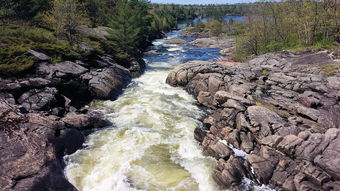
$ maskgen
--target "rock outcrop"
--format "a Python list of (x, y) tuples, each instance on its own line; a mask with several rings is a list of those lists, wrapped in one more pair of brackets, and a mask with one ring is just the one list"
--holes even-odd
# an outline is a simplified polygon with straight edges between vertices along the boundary
[[(268, 184), (288, 191), (333, 190), (340, 190), (340, 93), (340, 80), (339, 61), (335, 60), (328, 51), (297, 53), (284, 52), (259, 56), (246, 63), (229, 65), (212, 63), (191, 63), (180, 66), (170, 73), (166, 82), (173, 86), (182, 86), (197, 99), (201, 106), (208, 109), (208, 115), (203, 121), (205, 127), (194, 130), (195, 138), (202, 143), (204, 153), (219, 159), (214, 175), (216, 182), (223, 188), (236, 188), (241, 182), (243, 176), (247, 177), (260, 184)], [(242, 157), (232, 151), (232, 147), (248, 153)], [(332, 75), (323, 69), (328, 68), (333, 68)]]
[(83, 113), (69, 113), (66, 117), (62, 118), (44, 113), (29, 113), (25, 114), (21, 112), (19, 107), (8, 103), (0, 98), (0, 169), (0, 186), (1, 190), (11, 191), (38, 190), (76, 190), (65, 178), (63, 174), (63, 166), (61, 158), (66, 154), (71, 154), (81, 147), (85, 139), (84, 136), (83, 127), (88, 129), (104, 127), (110, 125), (110, 122), (101, 115), (90, 112), (83, 111)]
[(53, 115), (49, 115), (44, 112), (23, 114), (18, 106), (13, 105), (0, 98), (0, 146), (0, 188), (7, 191), (16, 190), (20, 191), (27, 190), (76, 190), (65, 178), (63, 172), (63, 166), (61, 158), (66, 154), (71, 154), (81, 147), (85, 139), (84, 132), (81, 130), (88, 129), (99, 128), (112, 125), (102, 114), (83, 111), (83, 113), (69, 113), (66, 117), (62, 118)]
[[(63, 170), (64, 166), (62, 156), (71, 154), (82, 147), (86, 135), (96, 129), (112, 125), (101, 113), (89, 110), (84, 107), (94, 99), (115, 100), (128, 85), (133, 77), (137, 77), (143, 73), (145, 65), (144, 60), (137, 58), (133, 58), (123, 61), (116, 61), (113, 57), (93, 52), (89, 58), (78, 58), (81, 60), (64, 61), (52, 65), (50, 56), (33, 50), (29, 50), (29, 54), (35, 57), (34, 69), (22, 76), (7, 78), (0, 78), (0, 186), (0, 190), (8, 191), (53, 190), (76, 190), (64, 176)], [(79, 46), (86, 51), (93, 51), (89, 45), (83, 44)]]
[(199, 38), (190, 42), (189, 44), (192, 45), (204, 48), (215, 48), (222, 49), (224, 50), (220, 52), (224, 54), (225, 54), (229, 53), (235, 43), (235, 39), (234, 38), (222, 37), (210, 37), (208, 38)]
[(113, 100), (117, 98), (122, 92), (123, 88), (124, 88), (129, 84), (131, 80), (131, 76), (128, 70), (122, 67), (118, 66), (111, 66), (111, 67), (95, 70), (97, 71), (92, 71), (82, 76), (81, 77), (82, 80), (86, 81), (89, 87), (88, 89), (93, 97), (99, 99), (109, 99)]

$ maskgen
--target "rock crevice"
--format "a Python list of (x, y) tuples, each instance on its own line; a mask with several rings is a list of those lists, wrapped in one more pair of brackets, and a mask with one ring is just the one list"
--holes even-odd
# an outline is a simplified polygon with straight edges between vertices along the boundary
[[(340, 98), (340, 71), (334, 71), (334, 76), (329, 76), (321, 69), (326, 65), (339, 65), (339, 62), (333, 59), (327, 51), (296, 53), (284, 52), (259, 56), (246, 63), (225, 64), (211, 63), (190, 63), (180, 66), (170, 73), (167, 79), (167, 83), (173, 86), (181, 86), (194, 96), (202, 107), (207, 109), (207, 115), (203, 122), (204, 128), (194, 130), (195, 138), (202, 144), (204, 154), (215, 157), (218, 161), (213, 177), (222, 188), (238, 188), (244, 176), (260, 184), (268, 184), (272, 186), (291, 191), (328, 190), (340, 190), (340, 132)], [(244, 158), (236, 156), (232, 149), (219, 144), (219, 141), (225, 141), (233, 147), (244, 151), (249, 154)]]

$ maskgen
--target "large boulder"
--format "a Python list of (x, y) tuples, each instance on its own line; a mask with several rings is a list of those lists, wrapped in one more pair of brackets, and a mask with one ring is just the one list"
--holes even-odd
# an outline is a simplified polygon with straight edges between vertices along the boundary
[(199, 38), (195, 40), (190, 42), (191, 45), (198, 46), (204, 48), (214, 48), (223, 49), (227, 49), (232, 47), (235, 41), (233, 38), (221, 37), (212, 37), (208, 38)]
[(43, 89), (34, 89), (30, 90), (19, 97), (18, 101), (20, 105), (21, 104), (27, 111), (38, 110), (47, 110), (53, 107), (53, 105), (57, 102), (56, 97), (56, 96), (58, 92), (56, 88), (51, 88), (47, 87)]
[(109, 121), (105, 118), (104, 114), (100, 112), (90, 111), (85, 114), (73, 112), (69, 112), (62, 120), (65, 124), (67, 126), (79, 129), (87, 129), (98, 128), (111, 125), (110, 121)]
[(0, 169), (0, 190), (12, 191), (51, 190), (55, 191), (60, 190), (74, 191), (78, 190), (65, 178), (63, 171), (62, 157), (73, 153), (82, 147), (85, 140), (85, 136), (86, 132), (80, 130), (87, 130), (90, 128), (98, 128), (112, 124), (104, 118), (103, 114), (93, 111), (89, 111), (85, 114), (71, 112), (65, 117), (61, 119), (53, 115), (46, 115), (46, 113), (29, 113), (25, 114), (21, 113), (19, 107), (11, 104), (0, 98)]
[(113, 100), (117, 98), (122, 92), (123, 88), (127, 87), (131, 80), (131, 76), (129, 71), (121, 66), (115, 65), (108, 68), (95, 70), (85, 74), (81, 76), (82, 80), (86, 81), (88, 83), (89, 89), (94, 99), (109, 99)]
[(332, 136), (332, 138), (330, 137), (324, 139), (328, 141), (326, 142), (329, 142), (327, 147), (323, 150), (322, 154), (317, 155), (314, 159), (314, 162), (323, 169), (335, 179), (335, 180), (340, 181), (340, 136), (339, 129), (331, 129), (328, 131)]
[(53, 65), (51, 64), (43, 63), (39, 65), (37, 69), (37, 73), (43, 75), (48, 75), (51, 79), (52, 77), (63, 78), (69, 78), (78, 76), (88, 71), (88, 69), (76, 63), (69, 61), (64, 61), (66, 62), (61, 62)]
[(252, 127), (250, 130), (253, 132), (260, 131), (260, 136), (263, 137), (267, 136), (272, 135), (273, 131), (276, 128), (272, 126), (281, 126), (285, 123), (283, 119), (275, 112), (271, 110), (264, 107), (258, 106), (249, 106), (247, 110)]

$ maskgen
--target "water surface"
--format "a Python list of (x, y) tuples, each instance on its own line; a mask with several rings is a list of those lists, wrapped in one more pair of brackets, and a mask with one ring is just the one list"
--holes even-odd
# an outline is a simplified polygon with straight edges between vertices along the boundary
[[(185, 45), (178, 45), (166, 44), (163, 39), (154, 42), (152, 49), (159, 51), (161, 55), (145, 55), (147, 66), (145, 74), (135, 80), (116, 101), (106, 101), (96, 102), (93, 107), (106, 113), (115, 126), (97, 132), (89, 136), (86, 142), (86, 148), (78, 151), (72, 155), (65, 157), (66, 165), (65, 173), (71, 183), (83, 191), (110, 191), (141, 190), (156, 191), (160, 190), (179, 191), (191, 191), (198, 190), (203, 191), (218, 190), (211, 176), (215, 165), (215, 159), (201, 155), (202, 149), (193, 137), (194, 128), (202, 124), (197, 120), (204, 114), (195, 104), (193, 97), (180, 88), (171, 87), (164, 82), (170, 70), (176, 66), (191, 60), (214, 60), (219, 58), (218, 49), (206, 49)], [(178, 32), (168, 33), (167, 39), (177, 38)]]
[[(65, 157), (66, 166), (65, 174), (70, 182), (81, 191), (138, 191), (142, 190), (151, 191), (217, 191), (218, 187), (211, 177), (217, 161), (213, 158), (202, 155), (202, 148), (194, 138), (193, 133), (195, 128), (202, 125), (198, 119), (204, 114), (196, 105), (195, 99), (181, 88), (171, 87), (165, 83), (168, 73), (176, 66), (192, 60), (214, 61), (220, 58), (219, 49), (208, 49), (185, 45), (166, 44), (167, 39), (179, 38), (179, 31), (169, 33), (166, 39), (156, 40), (152, 49), (157, 50), (160, 54), (155, 55), (147, 54), (145, 60), (147, 64), (146, 71), (140, 78), (135, 79), (119, 98), (115, 101), (98, 101), (93, 104), (93, 108), (104, 112), (115, 125), (96, 132), (87, 137), (85, 148)], [(266, 187), (251, 186), (252, 182), (244, 178), (242, 190), (270, 190)], [(234, 149), (240, 156), (244, 157), (244, 152)]]

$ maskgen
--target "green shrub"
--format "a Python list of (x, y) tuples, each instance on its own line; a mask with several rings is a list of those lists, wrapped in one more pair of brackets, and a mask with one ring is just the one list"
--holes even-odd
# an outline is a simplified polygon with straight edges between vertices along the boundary
[(212, 20), (212, 21), (207, 22), (209, 23), (205, 23), (205, 30), (209, 31), (215, 36), (219, 36), (222, 32), (222, 24), (221, 22), (216, 20)]
[(204, 30), (205, 26), (203, 22), (199, 21), (195, 23), (194, 23), (192, 31), (195, 32), (202, 32)]
[(27, 51), (30, 49), (32, 49), (46, 54), (52, 58), (51, 62), (54, 63), (59, 62), (66, 59), (71, 60), (79, 59), (80, 55), (75, 47), (70, 45), (67, 41), (57, 39), (52, 32), (41, 28), (37, 28), (28, 26), (22, 26), (11, 24), (0, 24), (0, 71), (1, 75), (8, 76), (19, 74), (23, 73), (32, 67), (34, 63), (34, 57), (30, 55)]
[(57, 40), (53, 33), (50, 31), (40, 28), (31, 27), (27, 26), (22, 26), (11, 24), (0, 24), (0, 36), (3, 37), (13, 37), (21, 39), (25, 39), (33, 41), (33, 42), (52, 43), (56, 42)]
[(0, 61), (1, 59), (0, 68), (0, 74), (4, 76), (8, 76), (20, 74), (26, 71), (32, 67), (34, 63), (34, 57), (28, 55), (27, 50), (27, 48), (25, 48), (19, 45), (20, 46), (11, 46), (3, 48), (0, 49)]
[(52, 57), (56, 56), (60, 56), (63, 59), (68, 59), (72, 60), (77, 59), (80, 57), (80, 54), (76, 52), (76, 49), (72, 46), (71, 46), (65, 41), (57, 41), (59, 42), (55, 44), (45, 43), (35, 43), (31, 45), (31, 48), (39, 52), (42, 52)]

